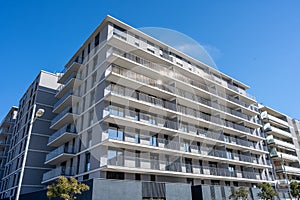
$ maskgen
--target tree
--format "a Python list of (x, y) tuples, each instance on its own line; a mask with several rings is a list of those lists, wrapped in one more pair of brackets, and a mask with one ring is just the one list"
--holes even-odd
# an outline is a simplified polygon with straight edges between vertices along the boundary
[(229, 197), (231, 199), (233, 199), (240, 200), (238, 199), (247, 200), (248, 195), (249, 191), (245, 188), (244, 187), (240, 187), (239, 189), (233, 192), (232, 193)]
[(47, 188), (47, 198), (48, 196), (51, 200), (52, 197), (58, 197), (62, 198), (66, 200), (74, 200), (76, 199), (75, 195), (77, 194), (81, 194), (84, 190), (85, 191), (89, 190), (89, 186), (85, 185), (87, 184), (79, 183), (75, 178), (71, 177), (69, 179), (63, 176), (60, 176), (56, 181), (56, 182), (51, 185), (50, 184)]
[(263, 182), (258, 184), (258, 188), (262, 189), (261, 190), (258, 194), (258, 196), (264, 199), (270, 200), (274, 199), (272, 198), (279, 195), (278, 194), (274, 189), (270, 183)]
[(300, 198), (300, 186), (298, 182), (294, 181), (290, 182), (291, 195), (299, 200)]

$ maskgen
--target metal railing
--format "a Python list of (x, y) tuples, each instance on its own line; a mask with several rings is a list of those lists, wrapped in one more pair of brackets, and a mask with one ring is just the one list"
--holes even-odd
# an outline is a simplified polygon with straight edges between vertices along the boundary
[[(163, 148), (168, 149), (191, 153), (197, 153), (200, 155), (204, 155), (216, 157), (221, 158), (226, 158), (230, 160), (234, 160), (252, 163), (262, 164), (266, 164), (263, 161), (255, 157), (249, 155), (245, 155), (236, 153), (233, 153), (229, 151), (216, 150), (216, 149), (198, 146), (190, 143), (185, 142), (181, 142), (172, 140), (168, 140), (161, 138), (150, 137), (145, 135), (140, 135), (139, 138), (150, 142), (148, 143), (143, 142), (144, 145)], [(129, 142), (137, 144), (135, 140), (126, 140), (119, 138), (111, 137), (109, 136), (110, 139), (115, 140)]]
[(226, 99), (250, 109), (254, 110), (254, 108), (247, 104), (237, 99), (232, 97), (232, 98), (228, 95), (224, 93), (214, 90), (216, 89), (211, 88), (204, 84), (193, 80), (175, 72), (160, 65), (146, 60), (142, 58), (135, 55), (129, 53), (125, 53), (125, 52), (114, 47), (112, 49), (108, 51), (111, 55), (113, 53), (121, 56), (132, 61), (154, 70), (169, 77), (185, 82), (183, 83), (188, 83), (205, 91), (214, 93), (216, 95)]
[(118, 156), (108, 159), (107, 165), (118, 166), (132, 168), (137, 168), (154, 170), (176, 172), (180, 172), (192, 174), (197, 174), (227, 177), (245, 178), (249, 179), (266, 180), (266, 179), (262, 177), (260, 173), (256, 172), (234, 170), (227, 168), (220, 168), (214, 167), (204, 166), (193, 164), (188, 164), (177, 161), (172, 162), (164, 161), (156, 159), (149, 159), (136, 157), (122, 156)]
[(65, 110), (64, 110), (54, 118), (51, 122), (51, 126), (52, 126), (56, 123), (64, 116), (65, 116), (65, 115), (70, 113), (71, 114), (77, 114), (75, 113), (74, 113), (72, 108), (71, 106), (67, 106), (69, 107), (65, 108)]
[[(172, 94), (176, 94), (177, 92), (176, 88), (173, 87), (162, 83), (158, 83), (157, 81), (144, 76), (128, 70), (122, 68), (115, 65), (112, 65), (112, 71), (116, 73), (131, 79), (147, 84), (172, 93)], [(198, 111), (198, 113), (200, 113), (200, 118), (204, 119), (204, 120), (213, 122), (220, 125), (235, 129), (241, 131), (246, 132), (250, 134), (254, 134), (254, 130), (234, 123), (229, 121), (226, 121), (222, 119), (212, 116), (205, 114)]]
[[(181, 68), (184, 68), (190, 70), (188, 71), (192, 71), (197, 74), (203, 74), (204, 72), (206, 78), (210, 79), (212, 81), (222, 85), (226, 86), (231, 89), (235, 91), (240, 94), (244, 95), (250, 98), (255, 100), (255, 96), (252, 95), (248, 93), (243, 89), (236, 86), (215, 76), (214, 74), (209, 72), (209, 70), (201, 70), (201, 69), (190, 64), (187, 64), (185, 61), (181, 60), (182, 63)], [(138, 42), (138, 44), (142, 43), (143, 45), (139, 45), (140, 48), (142, 46), (147, 48), (148, 44), (143, 41), (135, 38), (131, 35), (126, 32), (123, 32), (119, 30), (114, 28), (112, 34), (117, 37), (130, 43), (136, 46), (136, 44), (134, 43)], [(167, 54), (161, 54), (160, 56), (172, 62), (173, 62), (173, 58), (171, 57)], [(198, 72), (201, 71), (201, 73)]]
[(52, 151), (48, 154), (46, 156), (45, 162), (46, 160), (46, 162), (60, 155), (65, 153), (68, 154), (74, 154), (74, 151), (72, 150), (70, 150), (63, 145), (59, 147)]
[(45, 181), (55, 178), (59, 177), (60, 176), (74, 176), (74, 168), (72, 167), (68, 167), (60, 166), (56, 168), (43, 174), (43, 179), (41, 180)]
[(48, 143), (50, 143), (55, 140), (55, 139), (59, 137), (65, 133), (72, 133), (76, 134), (77, 133), (76, 128), (76, 126), (74, 125), (66, 125), (54, 133), (49, 137)]
[(154, 116), (151, 115), (146, 113), (140, 112), (136, 112), (136, 111), (124, 108), (120, 108), (116, 106), (109, 105), (103, 110), (112, 115), (125, 118), (134, 119), (134, 120), (143, 122), (151, 125), (155, 125), (159, 127), (163, 127), (173, 129), (177, 129), (177, 123), (175, 122), (162, 117)]

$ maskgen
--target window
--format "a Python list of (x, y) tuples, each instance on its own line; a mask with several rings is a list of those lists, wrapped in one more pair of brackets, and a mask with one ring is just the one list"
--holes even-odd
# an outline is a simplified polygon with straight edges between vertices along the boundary
[(124, 117), (124, 109), (119, 107), (113, 106), (111, 106), (110, 109), (110, 114), (117, 116)]
[(89, 76), (88, 75), (89, 69), (89, 65), (87, 64), (85, 73), (85, 77)]
[(94, 59), (93, 57), (93, 71), (95, 69), (98, 63), (98, 55), (95, 55)]
[(150, 181), (151, 181), (155, 182), (156, 180), (156, 179), (155, 175), (150, 175)]
[(78, 155), (77, 158), (77, 166), (76, 170), (77, 168), (76, 173), (79, 174), (80, 162), (80, 155)]
[(95, 90), (93, 90), (92, 92), (91, 90), (90, 97), (90, 106), (92, 106), (95, 102)]
[(95, 47), (99, 45), (99, 43), (100, 33), (99, 33), (95, 36), (94, 45)]
[(89, 152), (85, 154), (85, 172), (91, 171), (90, 170), (90, 153)]
[(113, 149), (108, 149), (108, 153), (107, 157), (108, 161), (108, 165), (123, 166), (124, 162), (124, 151), (122, 149), (118, 149), (112, 148)]
[(124, 180), (124, 172), (107, 172), (107, 177), (105, 178), (109, 179), (113, 179)]
[(232, 150), (228, 149), (226, 149), (226, 155), (227, 159), (233, 159), (233, 155)]
[(138, 144), (140, 143), (140, 135), (139, 130), (136, 130), (135, 133), (135, 143)]
[(81, 130), (85, 129), (84, 128), (84, 115), (82, 115), (81, 120)]
[(97, 81), (97, 72), (95, 72), (94, 74), (93, 72), (92, 79), (92, 85), (94, 86)]
[(114, 139), (122, 141), (124, 140), (124, 130), (123, 128), (115, 127), (111, 126), (110, 128), (109, 126), (108, 132), (108, 136), (110, 139)]
[(228, 171), (230, 172), (231, 176), (235, 176), (235, 166), (231, 165), (228, 166)]
[(187, 152), (191, 152), (191, 149), (189, 141), (185, 140), (183, 141), (184, 145), (184, 151)]
[(185, 124), (181, 123), (180, 126), (180, 131), (184, 132), (188, 132), (187, 125), (188, 124)]
[(84, 82), (84, 95), (87, 91), (87, 84), (88, 84), (86, 79)]
[(149, 124), (157, 125), (155, 124), (157, 124), (156, 117), (154, 116), (149, 115)]
[(90, 48), (91, 46), (89, 42), (88, 47), (88, 54), (89, 54), (91, 49)]
[(186, 173), (193, 173), (192, 160), (191, 158), (185, 158), (185, 163), (186, 167), (185, 165), (186, 169)]
[(91, 110), (89, 113), (89, 126), (93, 125), (94, 121), (93, 119), (94, 117), (94, 110)]
[(141, 174), (135, 174), (135, 180), (141, 180)]
[(224, 141), (226, 142), (230, 142), (230, 136), (226, 134), (224, 134)]
[(159, 155), (154, 153), (150, 153), (150, 161), (151, 169), (159, 169)]
[(87, 135), (87, 148), (90, 148), (92, 145), (92, 130), (90, 130), (92, 129), (88, 130)]
[(157, 147), (158, 146), (157, 142), (158, 136), (158, 134), (154, 135), (151, 135), (150, 138), (150, 145), (153, 146)]
[(135, 162), (135, 167), (138, 168), (140, 167), (140, 154), (141, 152), (140, 151), (136, 151), (135, 154), (136, 155), (135, 159), (136, 157)]

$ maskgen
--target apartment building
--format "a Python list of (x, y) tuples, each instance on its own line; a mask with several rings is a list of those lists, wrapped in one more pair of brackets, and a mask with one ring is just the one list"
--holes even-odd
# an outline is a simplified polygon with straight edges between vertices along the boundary
[[(50, 128), (56, 132), (49, 137), (48, 147), (55, 149), (46, 155), (45, 165), (52, 165), (56, 167), (43, 174), (42, 183), (46, 185), (61, 175), (74, 176), (80, 181), (92, 179), (113, 179), (142, 182), (142, 188), (161, 187), (160, 182), (188, 184), (199, 186), (195, 190), (203, 199), (227, 198), (235, 186), (249, 187), (253, 195), (248, 198), (255, 198), (255, 186), (261, 182), (273, 183), (272, 168), (259, 114), (257, 100), (246, 92), (248, 86), (215, 69), (210, 67), (108, 15), (67, 63), (57, 83), (62, 84), (56, 95), (57, 101), (52, 109), (56, 117), (51, 121)], [(164, 199), (164, 194), (150, 194), (146, 192), (141, 194), (143, 199), (154, 197)], [(119, 190), (126, 189), (120, 186)]]
[(11, 107), (11, 108), (2, 121), (0, 125), (0, 183), (3, 177), (5, 164), (6, 163), (7, 155), (10, 143), (12, 132), (13, 134), (13, 129), (17, 115), (18, 108), (14, 106), (15, 107)]
[[(18, 199), (20, 194), (24, 194), (43, 189), (44, 187), (41, 183), (43, 174), (53, 167), (44, 163), (45, 157), (54, 148), (47, 146), (49, 136), (53, 134), (53, 130), (49, 129), (51, 121), (55, 115), (52, 111), (57, 99), (54, 97), (60, 84), (57, 83), (58, 79), (58, 75), (43, 71), (42, 70), (28, 88), (19, 102), (18, 113), (12, 133), (2, 182), (1, 189), (1, 198), (14, 199)], [(36, 113), (39, 109), (43, 109), (44, 115), (40, 117), (36, 117)]]
[(269, 107), (260, 105), (261, 114), (261, 118), (264, 123), (264, 131), (266, 134), (267, 143), (269, 148), (270, 154), (271, 159), (273, 164), (273, 169), (275, 173), (275, 177), (277, 182), (277, 188), (279, 192), (281, 198), (289, 198), (289, 181), (300, 181), (299, 145), (297, 135), (298, 137), (297, 131), (299, 130), (299, 126), (297, 126), (297, 120), (294, 120), (287, 116)]

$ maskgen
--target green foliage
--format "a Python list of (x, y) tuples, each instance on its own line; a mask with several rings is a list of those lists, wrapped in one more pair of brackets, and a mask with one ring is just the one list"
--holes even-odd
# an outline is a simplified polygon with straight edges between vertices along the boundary
[(260, 183), (258, 184), (258, 188), (262, 189), (260, 190), (262, 191), (258, 193), (258, 196), (264, 199), (270, 200), (274, 198), (272, 197), (278, 196), (278, 194), (274, 189), (270, 183), (269, 183), (263, 182), (265, 183)]
[(300, 197), (300, 184), (298, 182), (294, 181), (293, 181), (291, 182), (290, 183), (291, 195), (294, 197), (299, 199)]
[(52, 197), (58, 197), (62, 198), (66, 200), (74, 200), (76, 199), (75, 195), (77, 194), (81, 194), (84, 190), (85, 191), (89, 190), (89, 186), (86, 185), (82, 183), (79, 183), (75, 178), (71, 177), (69, 179), (63, 176), (60, 176), (57, 181), (51, 185), (50, 185), (46, 188), (48, 189), (47, 194), (47, 198), (48, 196), (51, 200)]
[(233, 192), (232, 193), (229, 197), (231, 199), (233, 199), (240, 200), (238, 199), (247, 200), (248, 195), (249, 191), (245, 188), (244, 187), (240, 187), (239, 189)]

